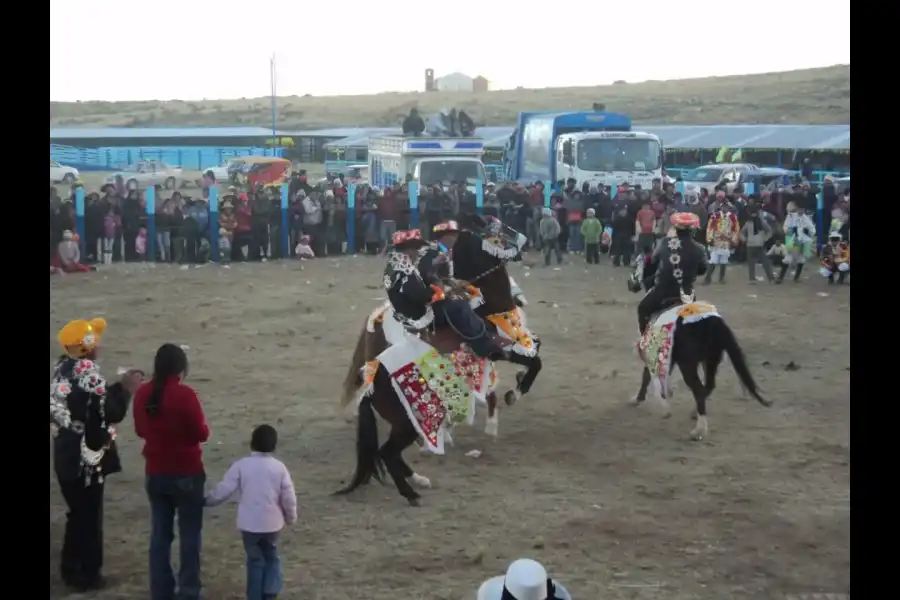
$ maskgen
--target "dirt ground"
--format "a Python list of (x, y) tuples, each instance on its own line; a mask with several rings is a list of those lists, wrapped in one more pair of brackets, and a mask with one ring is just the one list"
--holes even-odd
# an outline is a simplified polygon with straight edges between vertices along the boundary
[[(300, 263), (238, 264), (231, 268), (117, 265), (93, 274), (50, 279), (50, 358), (56, 357), (55, 332), (68, 318), (102, 316), (109, 321), (102, 366), (111, 378), (118, 366), (151, 368), (154, 350), (165, 341), (187, 344), (192, 367), (189, 382), (199, 390), (213, 434), (203, 453), (211, 485), (233, 460), (247, 453), (250, 430), (259, 423), (273, 423), (280, 432), (279, 455), (293, 472), (302, 509), (299, 524), (284, 533), (282, 548), (287, 600), (470, 599), (483, 579), (503, 572), (510, 561), (521, 556), (539, 559), (579, 600), (780, 598), (803, 592), (846, 592), (850, 587), (849, 287), (830, 287), (814, 273), (799, 284), (749, 286), (744, 266), (732, 269), (728, 283), (701, 289), (702, 297), (717, 304), (743, 346), (756, 379), (775, 404), (770, 410), (743, 398), (732, 369), (724, 365), (710, 409), (710, 436), (702, 442), (689, 442), (691, 402), (679, 377), (672, 419), (662, 420), (654, 402), (635, 408), (627, 404), (639, 381), (639, 364), (634, 352), (637, 295), (626, 292), (625, 271), (605, 265), (588, 270), (579, 262), (556, 269), (513, 267), (529, 299), (529, 322), (543, 341), (544, 370), (530, 395), (501, 414), (499, 441), (492, 442), (483, 434), (483, 417), (456, 432), (456, 446), (444, 458), (406, 452), (412, 468), (433, 480), (420, 508), (410, 508), (392, 486), (371, 485), (346, 498), (331, 497), (353, 471), (355, 429), (338, 410), (339, 387), (361, 322), (380, 296), (381, 260), (360, 257)], [(58, 576), (58, 555), (65, 517), (64, 505), (50, 469), (50, 598), (147, 599), (148, 506), (142, 486), (141, 446), (129, 417), (119, 430), (124, 472), (109, 479), (106, 495), (106, 571), (112, 587), (96, 596), (66, 596)], [(209, 510), (204, 529), (203, 577), (208, 600), (243, 598), (243, 551), (234, 525), (234, 505)], [(502, 367), (501, 385), (512, 381), (512, 370)], [(464, 456), (475, 448), (484, 450), (480, 459)]]

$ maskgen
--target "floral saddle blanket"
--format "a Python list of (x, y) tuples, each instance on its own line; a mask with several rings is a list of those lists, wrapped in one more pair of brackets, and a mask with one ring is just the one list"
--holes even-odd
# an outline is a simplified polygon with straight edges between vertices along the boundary
[(436, 454), (444, 454), (444, 430), (463, 421), (471, 425), (474, 421), (476, 396), (472, 391), (490, 384), (493, 371), (469, 351), (463, 348), (448, 354), (442, 354), (417, 336), (408, 335), (399, 343), (388, 348), (364, 367), (364, 394), (371, 391), (377, 369), (384, 368), (389, 375), (392, 386), (419, 436), (424, 440), (426, 449)]
[(534, 357), (539, 350), (534, 336), (527, 327), (525, 313), (519, 306), (510, 311), (487, 316), (487, 320), (496, 328), (498, 341), (505, 346), (510, 346), (513, 352), (528, 357)]
[(660, 313), (653, 318), (637, 344), (637, 352), (649, 370), (656, 390), (664, 398), (668, 398), (671, 394), (669, 377), (671, 373), (674, 336), (678, 323), (692, 323), (709, 317), (721, 317), (714, 306), (708, 302), (698, 301), (677, 305)]
[[(388, 301), (371, 312), (367, 322), (367, 329), (370, 333), (375, 331), (376, 326), (380, 326), (386, 341), (391, 347), (404, 344), (408, 338), (418, 339), (432, 350), (449, 357), (456, 367), (463, 373), (474, 400), (485, 406), (487, 394), (495, 388), (497, 383), (497, 374), (490, 360), (477, 358), (455, 335), (435, 335), (422, 337), (406, 330), (393, 316), (393, 309)], [(372, 362), (376, 365), (381, 363), (377, 361)], [(374, 370), (371, 374), (374, 378)]]

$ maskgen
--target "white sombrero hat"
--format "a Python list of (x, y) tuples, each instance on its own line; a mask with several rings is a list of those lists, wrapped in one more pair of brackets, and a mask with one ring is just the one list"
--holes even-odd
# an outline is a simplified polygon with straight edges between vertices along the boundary
[(505, 576), (496, 576), (482, 583), (477, 594), (477, 600), (573, 600), (568, 592), (561, 584), (550, 581), (544, 568), (540, 563), (531, 559), (519, 559), (512, 563), (508, 569)]

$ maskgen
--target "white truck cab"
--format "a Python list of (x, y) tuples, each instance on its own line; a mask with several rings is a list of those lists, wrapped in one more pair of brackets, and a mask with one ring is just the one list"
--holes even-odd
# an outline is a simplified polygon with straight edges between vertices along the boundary
[(639, 185), (645, 189), (650, 189), (653, 179), (661, 179), (664, 160), (664, 151), (659, 137), (651, 133), (639, 132), (596, 132), (564, 133), (558, 136), (556, 144), (556, 172), (559, 179), (573, 178), (580, 184), (587, 182), (593, 185), (607, 185), (611, 187), (626, 183), (632, 186)]
[(368, 156), (369, 160), (369, 178), (373, 186), (386, 187), (405, 180), (408, 175), (425, 186), (444, 183), (481, 180), (487, 182), (482, 156), (485, 150), (483, 140), (472, 138), (443, 138), (388, 136), (374, 136), (369, 138)]

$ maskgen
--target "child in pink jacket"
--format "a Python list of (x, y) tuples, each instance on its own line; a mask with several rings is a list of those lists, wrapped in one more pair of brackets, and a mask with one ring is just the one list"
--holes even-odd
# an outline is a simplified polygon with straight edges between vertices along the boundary
[(253, 431), (251, 439), (251, 455), (234, 463), (214, 490), (206, 496), (206, 505), (212, 507), (224, 502), (236, 493), (240, 494), (237, 518), (237, 525), (242, 534), (247, 560), (246, 596), (248, 600), (274, 600), (281, 591), (283, 583), (276, 543), (278, 535), (285, 525), (295, 523), (297, 519), (297, 503), (294, 485), (286, 465), (272, 455), (277, 445), (277, 431), (269, 425), (261, 425)]

